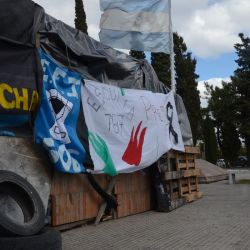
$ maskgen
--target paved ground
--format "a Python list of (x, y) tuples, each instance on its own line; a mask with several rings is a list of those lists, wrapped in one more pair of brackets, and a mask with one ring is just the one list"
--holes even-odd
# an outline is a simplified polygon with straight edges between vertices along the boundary
[[(120, 219), (102, 223), (96, 227), (93, 225), (77, 228), (63, 233), (63, 250), (84, 250), (93, 249), (97, 250), (101, 249), (105, 250), (116, 249), (134, 249), (150, 250), (156, 249), (187, 250), (191, 249), (236, 250), (250, 249), (250, 185), (241, 184), (229, 185), (227, 181), (222, 181), (215, 183), (201, 185), (201, 189), (204, 193), (204, 197), (197, 201), (184, 206), (170, 213), (149, 212)], [(250, 175), (243, 175), (237, 174), (236, 178), (250, 179)]]

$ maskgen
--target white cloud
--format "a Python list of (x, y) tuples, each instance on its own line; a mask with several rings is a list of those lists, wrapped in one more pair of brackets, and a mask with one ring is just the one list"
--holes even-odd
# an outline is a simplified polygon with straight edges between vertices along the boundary
[[(182, 35), (189, 49), (194, 52), (195, 55), (205, 58), (217, 57), (222, 54), (232, 52), (234, 51), (233, 45), (239, 41), (238, 33), (243, 32), (249, 35), (250, 31), (250, 25), (249, 27), (250, 19), (250, 0), (225, 0), (215, 1), (201, 0), (201, 3), (198, 5), (197, 1), (188, 1), (190, 4), (183, 19), (179, 14), (177, 8), (185, 8), (186, 6), (180, 4), (184, 2), (183, 0), (175, 0), (173, 3), (173, 13), (177, 12), (177, 17), (174, 13), (174, 21), (177, 32)], [(174, 5), (176, 1), (178, 4)]]
[(37, 0), (33, 1), (35, 2), (42, 6), (45, 10), (45, 12), (59, 20), (60, 20), (66, 23), (71, 26), (74, 26), (75, 10), (75, 1), (63, 0), (52, 0), (54, 1), (48, 0)]
[[(250, 33), (250, 0), (172, 0), (172, 12), (174, 29), (181, 35), (182, 35), (189, 49), (197, 56), (205, 58), (218, 57), (222, 54), (234, 51), (233, 45), (240, 40), (238, 38), (238, 33), (243, 32), (249, 35)], [(74, 5), (75, 1), (63, 0), (34, 0), (44, 7), (46, 12), (74, 27), (74, 20), (75, 12)], [(101, 13), (99, 7), (99, 0), (83, 0), (85, 10), (89, 29), (89, 35), (98, 40), (99, 22)]]
[(226, 82), (230, 82), (232, 80), (228, 77), (226, 78), (212, 78), (207, 80), (199, 81), (198, 84), (198, 89), (200, 92), (201, 107), (206, 108), (208, 104), (208, 99), (209, 97), (206, 93), (205, 82), (206, 82), (211, 86), (221, 88), (222, 86), (222, 81)]

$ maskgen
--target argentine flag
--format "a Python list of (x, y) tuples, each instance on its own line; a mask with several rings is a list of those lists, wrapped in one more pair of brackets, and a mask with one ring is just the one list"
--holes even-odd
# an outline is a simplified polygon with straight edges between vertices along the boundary
[(142, 51), (161, 52), (170, 53), (170, 46), (171, 36), (170, 38), (171, 24), (170, 11), (171, 5), (170, 0), (100, 0), (100, 6), (103, 13), (100, 22), (100, 30), (99, 36), (102, 43), (115, 48), (126, 49), (130, 49), (138, 51)]

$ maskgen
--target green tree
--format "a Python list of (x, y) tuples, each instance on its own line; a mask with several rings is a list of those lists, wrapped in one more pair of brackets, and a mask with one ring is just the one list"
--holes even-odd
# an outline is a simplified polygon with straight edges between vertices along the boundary
[(205, 145), (205, 156), (206, 160), (214, 164), (216, 163), (218, 157), (218, 153), (216, 137), (215, 133), (214, 122), (209, 116), (208, 114), (207, 114), (204, 119), (202, 124), (204, 141)]
[(250, 167), (250, 83), (249, 85), (250, 79), (250, 38), (244, 36), (241, 32), (239, 35), (241, 42), (234, 45), (238, 58), (236, 61), (238, 67), (231, 78), (233, 84), (235, 88), (236, 95), (236, 121), (238, 125), (241, 135), (244, 140), (246, 148), (248, 160), (248, 164)]
[(145, 59), (145, 57), (146, 57), (144, 52), (142, 51), (140, 51), (130, 50), (129, 54), (133, 57), (137, 59)]
[(198, 86), (198, 80), (197, 80), (199, 76), (195, 73), (196, 69), (196, 59), (192, 58), (192, 54), (189, 52), (187, 52), (187, 47), (182, 37), (175, 34), (174, 37), (175, 64), (176, 78), (176, 89), (177, 93), (181, 96), (185, 105), (189, 119), (192, 132), (194, 145), (196, 145), (198, 139), (201, 138), (202, 131), (201, 130), (201, 113), (199, 92), (197, 88)]
[(85, 33), (88, 34), (87, 29), (88, 29), (86, 21), (86, 15), (84, 10), (83, 1), (81, 0), (75, 0), (75, 28), (80, 30)]
[(153, 67), (160, 81), (165, 84), (168, 88), (171, 88), (171, 84), (170, 69), (170, 57), (168, 54), (162, 53), (151, 53), (151, 64)]
[(217, 133), (217, 140), (224, 159), (231, 164), (236, 160), (241, 146), (241, 143), (239, 138), (239, 134), (236, 127), (237, 125), (235, 121), (236, 115), (236, 106), (235, 89), (233, 83), (227, 83), (222, 81), (222, 86), (221, 88), (209, 86), (206, 83), (206, 89), (210, 96), (208, 108), (212, 115), (215, 120), (215, 124)]
[(232, 165), (236, 161), (239, 151), (241, 147), (241, 143), (239, 137), (238, 130), (237, 132), (236, 128), (233, 123), (229, 121), (230, 122), (226, 122), (222, 125), (221, 132), (221, 151), (224, 159)]

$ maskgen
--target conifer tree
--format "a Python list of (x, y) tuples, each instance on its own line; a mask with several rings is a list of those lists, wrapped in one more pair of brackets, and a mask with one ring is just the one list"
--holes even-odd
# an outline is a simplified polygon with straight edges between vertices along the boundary
[(214, 164), (216, 163), (218, 155), (218, 152), (216, 138), (214, 125), (214, 121), (210, 118), (208, 114), (205, 117), (204, 121), (203, 119), (203, 132), (205, 147), (205, 156), (206, 160)]
[(86, 15), (84, 10), (83, 1), (81, 0), (75, 0), (75, 28), (80, 30), (85, 33), (88, 34), (87, 29), (88, 29), (86, 21)]
[(186, 108), (189, 119), (192, 132), (194, 145), (196, 145), (197, 140), (200, 138), (202, 133), (201, 128), (201, 116), (200, 101), (199, 92), (197, 88), (198, 86), (198, 76), (195, 71), (196, 71), (196, 59), (192, 58), (192, 54), (189, 52), (187, 52), (187, 47), (185, 43), (183, 38), (177, 34), (175, 34), (174, 37), (175, 66), (176, 76), (176, 90), (178, 94), (182, 97)]
[(151, 53), (151, 64), (153, 67), (160, 81), (165, 84), (168, 88), (171, 88), (170, 71), (170, 57), (168, 54), (162, 53)]
[(236, 61), (238, 67), (231, 78), (233, 84), (235, 88), (236, 104), (236, 121), (238, 124), (241, 135), (244, 140), (246, 148), (248, 161), (248, 166), (250, 166), (250, 83), (249, 85), (250, 79), (250, 38), (244, 36), (241, 32), (239, 35), (241, 42), (234, 45), (238, 58)]
[(206, 85), (207, 91), (211, 96), (209, 100), (209, 105), (208, 107), (215, 121), (217, 133), (217, 140), (224, 159), (232, 165), (237, 158), (241, 145), (240, 139), (239, 138), (239, 134), (236, 128), (237, 125), (236, 120), (236, 106), (235, 89), (233, 84), (231, 83), (222, 82), (222, 87), (220, 88), (216, 87), (214, 88), (210, 86)]

